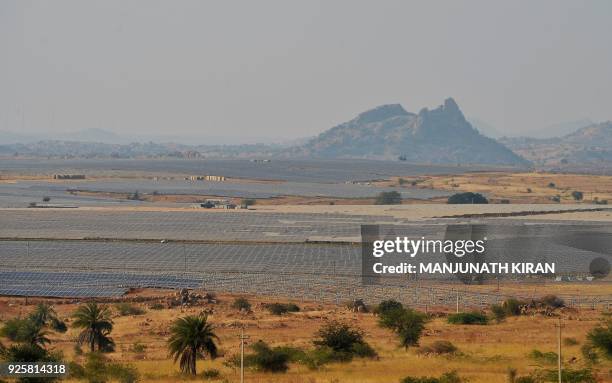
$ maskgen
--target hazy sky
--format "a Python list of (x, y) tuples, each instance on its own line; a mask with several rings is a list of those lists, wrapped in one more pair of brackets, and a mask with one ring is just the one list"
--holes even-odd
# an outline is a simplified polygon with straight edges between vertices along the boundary
[(466, 115), (483, 120), (506, 133), (524, 133), (556, 123), (584, 118), (596, 121), (612, 119), (612, 1), (330, 1), (169, 1), (81, 0), (27, 1), (0, 0), (0, 130), (62, 132), (96, 127), (126, 134), (178, 135), (251, 138), (280, 140), (313, 135), (383, 103), (401, 103), (409, 112), (438, 105), (448, 96), (454, 97)]

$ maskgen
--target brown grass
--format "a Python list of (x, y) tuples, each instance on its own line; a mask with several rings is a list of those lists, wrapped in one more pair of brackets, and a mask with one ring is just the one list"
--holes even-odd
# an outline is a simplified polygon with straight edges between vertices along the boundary
[[(478, 172), (458, 175), (438, 176), (426, 176), (414, 178), (405, 178), (404, 187), (430, 188), (446, 190), (466, 191), (486, 193), (494, 200), (508, 199), (512, 203), (551, 203), (551, 197), (559, 195), (562, 203), (576, 203), (570, 194), (574, 191), (584, 192), (584, 201), (591, 201), (595, 198), (602, 200), (608, 200), (612, 205), (612, 176), (604, 176), (569, 174), (536, 173)], [(380, 184), (384, 185), (399, 185), (399, 176)], [(416, 181), (417, 185), (411, 187), (411, 181)], [(554, 183), (555, 187), (549, 187), (549, 183)]]
[[(253, 341), (261, 339), (272, 345), (289, 345), (306, 349), (311, 348), (314, 334), (326, 320), (340, 319), (365, 329), (367, 341), (379, 352), (379, 360), (358, 360), (345, 364), (331, 364), (320, 370), (311, 370), (302, 365), (293, 365), (286, 374), (273, 374), (247, 371), (248, 382), (308, 383), (315, 382), (398, 382), (403, 376), (436, 376), (448, 371), (455, 370), (472, 383), (505, 383), (507, 367), (516, 367), (522, 375), (533, 370), (535, 362), (527, 357), (530, 350), (556, 351), (555, 318), (526, 316), (511, 318), (502, 323), (483, 326), (460, 326), (447, 324), (443, 317), (429, 321), (421, 344), (427, 345), (437, 340), (449, 340), (459, 348), (460, 356), (421, 356), (413, 349), (406, 351), (398, 346), (395, 336), (389, 331), (377, 326), (377, 318), (372, 314), (355, 314), (340, 306), (296, 301), (302, 308), (302, 312), (279, 317), (271, 315), (262, 307), (262, 303), (276, 300), (247, 296), (253, 304), (253, 314), (241, 315), (230, 307), (234, 296), (220, 295), (220, 303), (208, 306), (216, 310), (210, 319), (217, 327), (222, 354), (230, 356), (239, 352), (238, 330), (243, 325)], [(112, 359), (131, 363), (138, 368), (144, 381), (159, 382), (190, 381), (178, 373), (178, 367), (168, 357), (165, 346), (169, 324), (179, 316), (198, 313), (203, 307), (194, 307), (183, 311), (179, 308), (147, 311), (144, 316), (114, 317), (115, 327), (112, 335), (117, 343), (117, 351), (108, 356)], [(581, 358), (579, 350), (588, 331), (598, 323), (602, 313), (594, 310), (582, 310), (564, 315), (564, 337), (573, 337), (579, 341), (579, 345), (564, 347), (564, 359)], [(0, 313), (3, 320), (28, 313), (35, 302), (31, 298), (26, 306), (24, 298), (0, 298)], [(75, 356), (73, 349), (76, 330), (71, 329), (65, 334), (52, 334), (53, 347), (62, 351), (68, 359), (82, 361), (82, 357)], [(238, 372), (223, 365), (224, 357), (214, 361), (204, 360), (197, 363), (199, 371), (212, 368), (220, 370), (225, 380), (233, 382), (238, 381)], [(53, 300), (60, 317), (68, 318), (78, 305), (75, 301)], [(134, 343), (144, 344), (148, 347), (142, 356), (129, 350)], [(158, 291), (152, 292), (144, 291), (137, 294), (152, 297), (171, 294)], [(612, 366), (611, 361), (600, 365), (600, 371), (608, 371)]]

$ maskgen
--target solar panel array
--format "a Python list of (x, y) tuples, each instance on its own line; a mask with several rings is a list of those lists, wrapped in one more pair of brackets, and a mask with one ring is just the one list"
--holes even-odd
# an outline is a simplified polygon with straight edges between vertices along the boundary
[(368, 180), (386, 178), (394, 176), (453, 174), (488, 169), (482, 166), (463, 166), (417, 165), (396, 161), (358, 160), (300, 160), (282, 159), (264, 163), (252, 162), (248, 160), (219, 160), (211, 159), (189, 160), (158, 159), (154, 160), (140, 159), (115, 159), (111, 160), (97, 159), (3, 159), (0, 170), (25, 174), (43, 174), (48, 173), (113, 175), (119, 171), (134, 174), (150, 173), (183, 174), (197, 175), (202, 174), (222, 175), (228, 177), (271, 180), (280, 180), (300, 182), (342, 182), (356, 180)]
[(308, 273), (324, 274), (331, 273), (358, 275), (361, 267), (361, 250), (359, 246), (345, 244), (329, 245), (307, 244), (204, 244), (159, 243), (76, 241), (0, 241), (0, 267), (5, 270), (64, 271), (132, 273), (139, 272), (180, 275), (184, 273), (225, 271), (230, 272)]
[(0, 215), (0, 236), (7, 238), (72, 238), (77, 239), (90, 238), (147, 239), (266, 241), (305, 241), (312, 237), (351, 237), (358, 242), (361, 222), (387, 222), (395, 220), (385, 217), (331, 214), (292, 214), (239, 211), (226, 212), (201, 210), (174, 212), (146, 211), (98, 211), (71, 209), (49, 211), (29, 210), (5, 210)]
[[(338, 214), (289, 214), (265, 212), (176, 212), (65, 210), (53, 211), (13, 210), (0, 213), (0, 236), (20, 238), (37, 237), (49, 240), (0, 240), (0, 294), (74, 297), (81, 296), (109, 296), (123, 294), (129, 287), (201, 288), (223, 291), (244, 292), (340, 302), (360, 297), (372, 302), (391, 297), (416, 305), (429, 305), (452, 301), (456, 297), (444, 289), (422, 290), (416, 282), (403, 278), (384, 278), (379, 286), (362, 286), (361, 281), (361, 247), (341, 241), (348, 239), (360, 240), (360, 223), (381, 223), (381, 233), (388, 235), (397, 234), (433, 238), (444, 234), (443, 222), (458, 222), (450, 220), (414, 222), (410, 225), (390, 217), (353, 216)], [(557, 245), (537, 250), (537, 255), (552, 261), (556, 260), (564, 271), (588, 271), (588, 262), (598, 254)], [(497, 299), (463, 292), (465, 304), (475, 305)], [(212, 243), (143, 241), (142, 238), (213, 241), (218, 240), (241, 242)], [(338, 239), (336, 243), (310, 243), (305, 240), (318, 236)], [(114, 240), (50, 240), (55, 237), (81, 239), (86, 237), (106, 237)], [(523, 225), (519, 220), (490, 221), (505, 225)], [(430, 261), (444, 261), (444, 255), (431, 255)], [(538, 232), (530, 228), (527, 233)]]
[(28, 296), (69, 297), (102, 297), (123, 295), (129, 288), (136, 287), (185, 288), (195, 288), (201, 285), (201, 279), (196, 279), (170, 275), (155, 274), (155, 275), (121, 273), (81, 272), (43, 272), (21, 271), (0, 271), (0, 294), (5, 295)]

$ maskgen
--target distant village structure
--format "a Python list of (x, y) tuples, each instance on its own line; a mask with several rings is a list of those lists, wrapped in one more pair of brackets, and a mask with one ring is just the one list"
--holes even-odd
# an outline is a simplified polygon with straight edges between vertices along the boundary
[(196, 205), (195, 207), (199, 208), (216, 209), (236, 209), (239, 207), (238, 206), (227, 199), (208, 199), (203, 202)]
[(86, 177), (85, 175), (81, 174), (55, 174), (51, 177), (54, 179), (59, 180), (67, 180), (65, 179), (72, 180), (85, 179)]
[(185, 178), (186, 180), (193, 181), (208, 181), (221, 182), (226, 180), (226, 176), (212, 175), (207, 175), (203, 176), (190, 176)]

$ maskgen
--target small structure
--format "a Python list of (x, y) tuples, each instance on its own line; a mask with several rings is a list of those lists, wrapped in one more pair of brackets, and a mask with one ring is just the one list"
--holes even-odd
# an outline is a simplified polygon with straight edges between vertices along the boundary
[(193, 181), (208, 181), (221, 182), (226, 180), (226, 176), (210, 175), (207, 175), (203, 176), (190, 176), (185, 178), (186, 180)]
[(231, 203), (231, 201), (227, 199), (208, 199), (203, 202), (198, 204), (197, 207), (202, 208), (213, 209), (211, 208), (220, 209), (236, 209), (237, 205), (233, 203)]
[(51, 177), (54, 179), (61, 180), (69, 179), (67, 180), (85, 179), (86, 177), (85, 175), (81, 174), (55, 174)]

